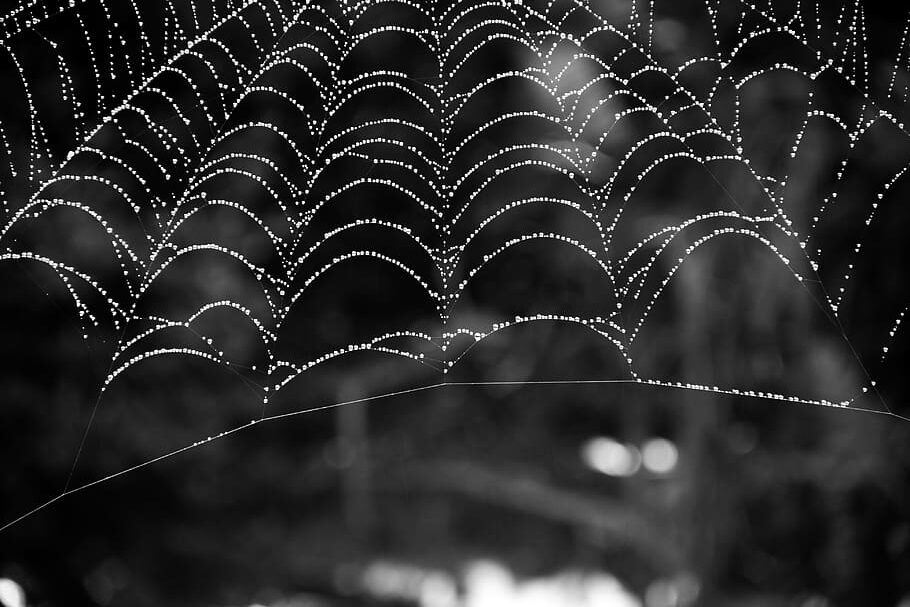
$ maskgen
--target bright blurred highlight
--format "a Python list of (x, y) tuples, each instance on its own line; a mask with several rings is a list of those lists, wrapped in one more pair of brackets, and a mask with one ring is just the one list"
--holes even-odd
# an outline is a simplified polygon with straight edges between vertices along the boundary
[(440, 570), (428, 569), (414, 565), (382, 561), (373, 562), (363, 571), (362, 586), (368, 596), (386, 601), (403, 601), (425, 607), (641, 607), (641, 601), (624, 587), (615, 577), (603, 572), (588, 572), (566, 571), (548, 576), (522, 580), (516, 578), (506, 566), (491, 560), (479, 560), (467, 564), (463, 571), (461, 588), (452, 574)]
[(442, 571), (421, 568), (417, 566), (386, 561), (378, 561), (369, 565), (364, 572), (362, 583), (364, 588), (370, 596), (390, 601), (401, 600), (417, 602), (421, 607), (456, 607), (458, 603), (456, 584), (452, 576)]
[(549, 577), (526, 580), (515, 580), (510, 571), (497, 563), (488, 561), (480, 561), (470, 566), (465, 576), (466, 590), (465, 607), (641, 607), (641, 602), (633, 595), (613, 576), (603, 573), (564, 572)]
[(0, 604), (3, 607), (24, 607), (26, 606), (24, 589), (14, 581), (8, 578), (0, 578)]
[(644, 443), (642, 450), (642, 462), (645, 468), (649, 471), (658, 474), (667, 474), (673, 471), (677, 465), (678, 461), (678, 451), (674, 443), (664, 438), (652, 438)]
[(582, 448), (582, 458), (589, 467), (608, 476), (625, 477), (634, 475), (640, 468), (642, 461), (641, 453), (635, 446), (625, 445), (607, 437), (596, 437), (586, 442)]

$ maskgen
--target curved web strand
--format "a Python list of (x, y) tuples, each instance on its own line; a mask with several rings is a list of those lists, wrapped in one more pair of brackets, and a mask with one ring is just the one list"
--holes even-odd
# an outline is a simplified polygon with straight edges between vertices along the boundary
[[(616, 381), (865, 410), (875, 374), (886, 371), (910, 298), (902, 285), (885, 285), (874, 310), (857, 287), (902, 247), (891, 227), (909, 183), (910, 143), (895, 96), (907, 70), (895, 64), (884, 100), (870, 68), (864, 7), (848, 2), (833, 18), (806, 4), (789, 11), (734, 1), (651, 2), (647, 11), (573, 0), (378, 2), (263, 0), (176, 3), (26, 0), (0, 17), (0, 43), (12, 100), (0, 115), (0, 182), (3, 192), (0, 262), (51, 267), (71, 295), (87, 339), (113, 344), (102, 394), (116, 390), (123, 377), (161, 361), (202, 361), (236, 375), (262, 406), (241, 426), (293, 414), (276, 401), (320, 386), (322, 369), (342, 368), (352, 379), (382, 367), (376, 393), (399, 393), (403, 384), (462, 385), (477, 353), (536, 325), (580, 332), (601, 345), (612, 365), (594, 377), (551, 381)], [(815, 316), (849, 349), (859, 370), (856, 388), (837, 394), (787, 394), (762, 379), (718, 386), (707, 378), (660, 375), (667, 363), (649, 346), (655, 326), (676, 326), (668, 311), (712, 255), (728, 263), (755, 263), (795, 301), (790, 313)], [(773, 130), (761, 121), (766, 103), (778, 103), (784, 118)], [(748, 284), (750, 266), (734, 273)]]

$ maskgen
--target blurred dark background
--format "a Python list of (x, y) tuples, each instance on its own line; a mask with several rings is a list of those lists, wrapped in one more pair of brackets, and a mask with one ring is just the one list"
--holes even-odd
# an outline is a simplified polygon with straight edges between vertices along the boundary
[[(898, 322), (906, 307), (908, 161), (906, 8), (850, 3), (798, 9), (777, 1), (751, 9), (736, 1), (491, 4), (457, 18), (442, 5), (316, 3), (298, 13), (299, 3), (86, 2), (27, 2), (3, 19), (4, 227), (0, 268), (0, 526), (71, 489), (77, 490), (0, 531), (0, 603), (8, 605), (360, 606), (900, 606), (910, 606), (910, 423), (887, 414), (908, 415), (907, 344)], [(290, 305), (305, 278), (340, 255), (367, 248), (403, 261), (440, 293), (459, 293), (442, 322), (432, 297), (391, 264), (362, 257), (336, 264)], [(402, 231), (364, 224), (329, 243), (322, 236), (361, 218), (402, 225), (439, 255), (462, 245), (449, 282)], [(99, 480), (255, 419), (438, 384), (450, 384), (267, 421), (91, 486)], [(367, 348), (330, 359), (275, 390), (295, 366), (393, 331), (426, 332), (433, 342), (396, 338), (381, 343), (415, 358)], [(634, 382), (633, 376), (839, 402), (864, 411)], [(163, 240), (180, 247), (212, 243), (238, 252), (262, 271), (256, 279), (236, 259), (205, 249), (166, 264), (152, 252)], [(399, 89), (380, 86), (346, 103), (342, 93), (381, 69), (403, 72), (387, 77), (436, 104), (432, 113)], [(543, 230), (587, 246), (615, 271), (610, 285), (591, 258), (563, 241), (536, 239), (491, 255), (512, 238)], [(187, 44), (196, 49), (150, 83), (168, 96), (145, 92), (130, 98), (142, 110), (103, 119)], [(179, 353), (152, 357), (128, 368), (103, 390), (106, 378), (122, 361), (164, 348), (189, 348), (231, 361), (226, 365)], [(515, 78), (466, 96), (490, 76), (531, 65), (552, 91)], [(729, 226), (756, 230), (792, 262), (789, 267), (755, 238), (725, 235), (687, 252), (702, 237)], [(561, 112), (573, 135), (525, 114), (473, 135), (484, 122), (519, 111)], [(80, 203), (106, 219), (138, 261), (78, 208), (39, 200)], [(528, 205), (483, 223), (505, 205), (537, 195), (577, 203)], [(578, 59), (554, 23), (615, 71)], [(391, 30), (355, 38), (385, 25), (441, 30), (441, 41)], [(45, 256), (92, 277), (99, 289), (23, 253)], [(434, 220), (388, 182), (408, 188), (441, 212)], [(182, 323), (117, 351), (163, 318)], [(542, 65), (512, 36), (522, 30), (549, 59)], [(181, 326), (198, 307), (225, 299), (247, 309), (216, 308)], [(587, 324), (560, 320), (512, 321), (538, 313), (599, 320)], [(417, 124), (446, 143), (395, 122), (347, 129), (389, 117)], [(663, 243), (653, 233), (701, 217)], [(429, 47), (439, 43), (455, 49), (440, 67)], [(776, 218), (746, 227), (729, 212)], [(258, 72), (270, 52), (291, 60)], [(489, 156), (531, 141), (548, 147)], [(687, 258), (661, 292), (660, 283), (680, 256)], [(587, 34), (605, 22), (628, 34)], [(570, 166), (554, 150), (592, 159)], [(613, 230), (607, 247), (591, 216)], [(190, 42), (210, 28), (219, 44)], [(140, 294), (141, 277), (162, 270)], [(445, 336), (459, 328), (487, 337)], [(731, 61), (686, 63), (715, 54)], [(283, 131), (246, 127), (261, 120)], [(665, 158), (682, 150), (702, 159)]]

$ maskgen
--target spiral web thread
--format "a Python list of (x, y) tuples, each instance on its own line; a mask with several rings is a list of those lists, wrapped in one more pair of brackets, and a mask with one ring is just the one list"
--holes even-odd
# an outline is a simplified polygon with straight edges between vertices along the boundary
[[(686, 2), (687, 17), (702, 25), (695, 49), (668, 61), (660, 46), (673, 35), (659, 1), (596, 4), (579, 0), (546, 1), (374, 2), (259, 0), (125, 2), (32, 0), (0, 16), (4, 78), (10, 97), (0, 123), (0, 180), (3, 199), (0, 260), (50, 267), (71, 295), (88, 343), (109, 329), (115, 343), (102, 395), (137, 364), (159, 357), (193, 357), (228, 367), (263, 398), (263, 414), (245, 424), (63, 493), (56, 499), (259, 423), (366, 400), (456, 385), (501, 383), (445, 380), (472, 348), (497, 332), (539, 321), (576, 325), (599, 336), (625, 360), (628, 375), (618, 378), (539, 383), (635, 383), (895, 414), (858, 405), (859, 394), (833, 400), (648, 377), (637, 369), (632, 346), (682, 266), (699, 248), (720, 238), (743, 237), (763, 247), (817, 303), (835, 327), (871, 225), (875, 224), (910, 165), (910, 144), (900, 116), (907, 98), (907, 28), (902, 28), (883, 95), (874, 91), (863, 4), (847, 2), (831, 14), (808, 2), (783, 10), (774, 3), (710, 0)], [(436, 315), (431, 322), (383, 331), (361, 341), (292, 357), (283, 343), (285, 324), (316, 283), (355, 259), (391, 266), (416, 285)], [(512, 248), (550, 240), (589, 261), (605, 286), (595, 314), (529, 313), (482, 323), (456, 312), (474, 277)], [(331, 360), (364, 352), (400, 357), (438, 373), (438, 381), (410, 389), (298, 411), (271, 414), (264, 406), (282, 390)], [(744, 152), (740, 96), (752, 81), (782, 70), (800, 76), (810, 92), (784, 168), (760, 166)], [(671, 161), (698, 165), (727, 195), (726, 206), (692, 214), (627, 242), (619, 237), (640, 183)], [(843, 215), (837, 195), (851, 183), (853, 152), (873, 129), (884, 129), (897, 145), (888, 175), (859, 201), (844, 232), (853, 248), (848, 261), (825, 277), (826, 252), (816, 232)], [(229, 260), (255, 280), (258, 296), (216, 297), (200, 286), (200, 300), (174, 310), (156, 308), (153, 292), (185, 258), (208, 255)], [(819, 121), (839, 131), (848, 145), (828, 193), (805, 222), (797, 219), (788, 195), (789, 172), (799, 166), (804, 135)], [(196, 326), (215, 310), (230, 311), (258, 333), (265, 354), (257, 360), (236, 360)], [(214, 209), (237, 214), (254, 227), (267, 252), (185, 228)], [(574, 231), (548, 225), (514, 230), (492, 245), (480, 236), (531, 206), (560, 208), (584, 227)], [(91, 255), (57, 237), (75, 212), (110, 243), (110, 255)], [(367, 206), (359, 215), (329, 211), (368, 188), (404, 201), (408, 211), (393, 213)], [(504, 195), (497, 183), (528, 169), (562, 182), (560, 190)], [(504, 83), (521, 88), (525, 104), (486, 116), (476, 102)], [(715, 171), (729, 165), (760, 189), (761, 200), (742, 201)], [(896, 302), (876, 354), (884, 362), (901, 326), (907, 304)], [(744, 65), (739, 58), (770, 40), (788, 56)], [(815, 88), (839, 86), (855, 103), (840, 107), (813, 96)], [(512, 49), (503, 65), (489, 68), (483, 53), (497, 47)], [(476, 145), (504, 125), (513, 137), (493, 148)], [(634, 141), (621, 140), (630, 121), (640, 133)], [(367, 113), (363, 99), (383, 99)], [(602, 162), (608, 147), (615, 163)]]

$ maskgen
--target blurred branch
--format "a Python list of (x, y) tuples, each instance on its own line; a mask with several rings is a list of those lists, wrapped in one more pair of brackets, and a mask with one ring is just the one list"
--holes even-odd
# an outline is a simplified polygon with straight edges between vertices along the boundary
[(595, 497), (555, 486), (535, 477), (509, 470), (500, 470), (474, 462), (462, 461), (447, 461), (418, 464), (408, 470), (406, 478), (409, 484), (455, 493), (465, 497), (516, 510), (555, 522), (576, 526), (593, 531), (610, 540), (633, 547), (658, 568), (672, 571), (680, 561), (678, 549), (653, 522), (641, 516), (622, 502), (599, 496)]

